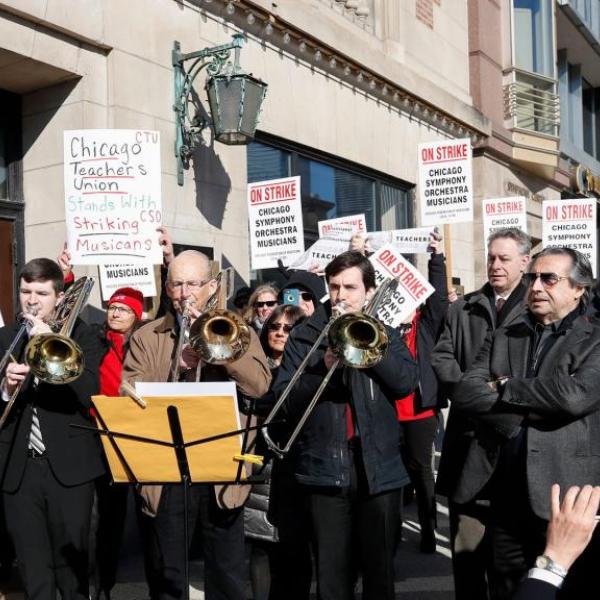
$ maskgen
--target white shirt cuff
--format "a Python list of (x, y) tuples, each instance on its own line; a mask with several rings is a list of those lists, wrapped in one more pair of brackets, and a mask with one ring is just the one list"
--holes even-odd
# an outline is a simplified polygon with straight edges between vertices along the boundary
[(544, 581), (560, 589), (562, 586), (564, 579), (558, 575), (549, 571), (545, 569), (535, 568), (531, 568), (528, 573), (528, 577)]

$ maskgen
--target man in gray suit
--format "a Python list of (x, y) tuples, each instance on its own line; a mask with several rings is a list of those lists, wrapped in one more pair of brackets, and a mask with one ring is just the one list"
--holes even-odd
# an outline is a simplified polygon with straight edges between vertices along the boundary
[[(485, 488), (490, 499), (493, 570), (489, 581), (491, 598), (495, 600), (512, 598), (519, 582), (544, 548), (547, 523), (550, 513), (548, 490), (556, 481), (563, 489), (598, 481), (600, 468), (600, 327), (595, 319), (584, 316), (592, 280), (592, 271), (588, 260), (582, 254), (567, 248), (547, 248), (535, 256), (523, 280), (528, 283), (527, 308), (522, 317), (488, 335), (474, 364), (466, 373), (457, 388), (453, 408), (474, 420), (475, 428), (454, 498), (457, 503), (467, 502)], [(567, 588), (570, 574), (564, 582)]]
[(461, 495), (461, 503), (456, 502), (457, 485), (463, 469), (470, 442), (474, 434), (473, 419), (455, 411), (456, 386), (464, 373), (472, 365), (489, 331), (513, 322), (524, 310), (526, 287), (520, 280), (528, 265), (531, 243), (529, 237), (517, 228), (505, 228), (495, 232), (489, 237), (487, 251), (487, 264), (488, 282), (480, 289), (453, 303), (449, 310), (445, 327), (432, 356), (432, 365), (451, 402), (449, 415), (436, 485), (436, 493), (448, 497), (451, 543), (456, 600), (485, 600), (488, 596), (487, 573), (491, 560), (491, 556), (486, 528), (489, 515), (489, 501), (485, 490), (481, 490), (466, 502)]

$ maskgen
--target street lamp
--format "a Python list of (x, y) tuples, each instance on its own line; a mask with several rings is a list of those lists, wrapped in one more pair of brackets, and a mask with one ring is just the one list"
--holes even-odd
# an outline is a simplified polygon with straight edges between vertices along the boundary
[[(183, 170), (189, 166), (189, 160), (195, 148), (202, 145), (201, 131), (209, 124), (209, 120), (199, 113), (199, 102), (193, 86), (195, 80), (202, 69), (206, 68), (209, 76), (205, 84), (211, 116), (211, 121), (215, 139), (227, 145), (247, 144), (253, 139), (258, 121), (261, 105), (266, 93), (267, 84), (242, 70), (239, 63), (239, 57), (243, 42), (243, 34), (234, 34), (230, 43), (185, 54), (181, 52), (179, 42), (175, 41), (172, 56), (172, 63), (174, 70), (175, 103), (173, 108), (176, 114), (175, 154), (177, 159), (179, 185), (183, 185)], [(188, 71), (184, 70), (184, 63), (189, 60), (193, 61)], [(231, 50), (234, 50), (234, 62), (229, 61)]]

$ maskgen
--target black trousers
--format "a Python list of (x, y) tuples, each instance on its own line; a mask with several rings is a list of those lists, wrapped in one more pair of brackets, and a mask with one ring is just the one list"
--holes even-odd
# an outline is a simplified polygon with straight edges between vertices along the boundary
[(394, 551), (400, 512), (399, 508), (401, 493), (399, 489), (374, 495), (369, 494), (364, 468), (360, 459), (360, 448), (352, 452), (354, 458), (351, 480), (349, 488), (336, 489), (313, 486), (307, 489), (313, 529), (316, 557), (319, 600), (352, 600), (354, 596), (354, 586), (357, 579), (357, 567), (362, 572), (363, 600), (394, 600)]
[[(246, 600), (246, 587), (247, 575), (245, 563), (243, 509), (224, 510), (218, 507), (212, 485), (193, 485), (189, 490), (189, 533), (191, 542), (196, 526), (200, 528), (204, 558), (205, 574), (205, 600)], [(152, 518), (145, 515), (141, 516), (145, 555), (146, 574), (152, 600), (183, 599), (185, 590), (184, 537), (183, 523), (184, 507), (183, 489), (179, 485), (163, 487), (157, 516)]]
[(434, 489), (433, 456), (433, 444), (437, 428), (437, 415), (428, 418), (411, 421), (402, 421), (403, 443), (401, 447), (403, 460), (415, 489), (418, 509), (418, 516), (421, 529), (422, 540), (435, 540), (436, 514), (436, 505)]
[(3, 493), (8, 528), (14, 543), (21, 575), (27, 598), (31, 600), (54, 600), (58, 589), (63, 600), (89, 600), (88, 577), (88, 545), (94, 486), (93, 482), (67, 488), (56, 480), (48, 462), (45, 458), (29, 458), (20, 487), (15, 493)]
[(96, 480), (96, 505), (97, 515), (94, 566), (94, 579), (95, 597), (98, 598), (102, 595), (108, 597), (116, 582), (121, 544), (124, 531), (127, 512), (127, 503), (130, 485), (111, 485), (109, 476), (104, 476)]
[(490, 536), (490, 512), (489, 501), (475, 500), (468, 503), (459, 504), (449, 501), (449, 519), (453, 574), (456, 600), (486, 600), (488, 596), (488, 576), (492, 568), (492, 554)]

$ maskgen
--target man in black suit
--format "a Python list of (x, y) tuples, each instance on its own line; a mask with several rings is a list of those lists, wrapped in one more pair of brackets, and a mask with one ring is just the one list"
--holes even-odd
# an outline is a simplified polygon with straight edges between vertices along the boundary
[[(592, 279), (591, 267), (585, 256), (568, 248), (546, 248), (534, 257), (526, 275), (528, 308), (521, 318), (489, 335), (476, 360), (457, 386), (454, 409), (472, 418), (476, 426), (461, 475), (456, 484), (455, 502), (467, 502), (485, 488), (490, 499), (491, 517), (490, 531), (493, 549), (493, 565), (490, 592), (492, 600), (507, 600), (513, 596), (518, 583), (544, 548), (547, 522), (551, 514), (548, 490), (556, 482), (564, 488), (598, 481), (600, 476), (600, 331), (599, 322), (584, 315)], [(565, 589), (574, 590), (581, 586), (583, 594), (569, 597), (585, 597), (586, 577), (591, 576), (587, 569), (575, 569), (565, 580)]]
[[(73, 382), (65, 385), (51, 385), (37, 380), (29, 374), (30, 369), (23, 357), (27, 335), (14, 351), (15, 361), (9, 363), (1, 384), (3, 407), (20, 384), (22, 388), (0, 434), (0, 480), (9, 532), (14, 542), (21, 576), (28, 600), (54, 600), (58, 589), (63, 599), (89, 599), (87, 571), (88, 559), (88, 540), (95, 479), (104, 472), (99, 440), (87, 431), (71, 428), (70, 424), (91, 425), (90, 397), (98, 391), (98, 374), (101, 351), (86, 325), (78, 320), (71, 336), (80, 346), (84, 354), (85, 367), (81, 376)], [(49, 259), (39, 258), (27, 263), (20, 274), (19, 289), (20, 306), (28, 325), (28, 337), (51, 331), (48, 322), (63, 296), (63, 275), (58, 265)], [(0, 329), (0, 351), (4, 354), (21, 325), (15, 323)]]

